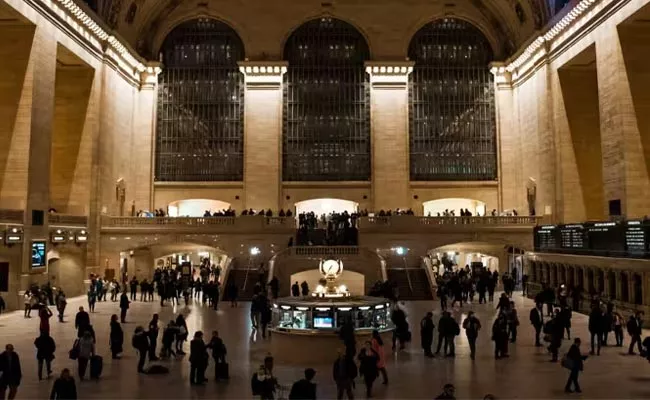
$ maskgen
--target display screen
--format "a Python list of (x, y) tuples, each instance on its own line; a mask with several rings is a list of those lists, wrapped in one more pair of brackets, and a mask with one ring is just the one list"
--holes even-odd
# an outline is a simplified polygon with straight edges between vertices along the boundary
[(647, 239), (646, 232), (646, 228), (641, 221), (627, 221), (625, 229), (625, 240), (626, 250), (628, 253), (637, 255), (644, 254), (646, 250), (646, 243)]
[(619, 223), (611, 221), (609, 222), (598, 222), (590, 224), (588, 228), (589, 248), (596, 251), (606, 251), (623, 252), (625, 249), (621, 226)]
[(560, 231), (561, 247), (565, 249), (586, 249), (585, 236), (585, 231), (583, 225), (577, 224), (571, 225), (564, 225), (560, 227)]
[(37, 241), (32, 241), (32, 268), (42, 267), (46, 267), (46, 242), (41, 240)]
[(333, 326), (333, 318), (331, 317), (314, 317), (314, 328), (332, 328)]
[(535, 248), (538, 250), (554, 250), (558, 248), (558, 242), (557, 238), (558, 230), (556, 226), (543, 226), (535, 228)]

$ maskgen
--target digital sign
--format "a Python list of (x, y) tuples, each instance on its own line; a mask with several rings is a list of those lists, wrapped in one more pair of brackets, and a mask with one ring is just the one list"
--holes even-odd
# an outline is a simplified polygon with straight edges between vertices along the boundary
[(570, 225), (564, 225), (560, 227), (560, 231), (561, 247), (567, 249), (586, 249), (585, 236), (585, 230), (583, 225), (579, 224), (572, 224)]
[(647, 236), (646, 231), (647, 227), (640, 221), (627, 221), (625, 228), (625, 247), (627, 252), (631, 254), (637, 255), (641, 255), (645, 253), (647, 249)]
[(32, 262), (31, 264), (32, 268), (38, 268), (46, 266), (46, 241), (42, 240), (33, 240), (32, 243)]

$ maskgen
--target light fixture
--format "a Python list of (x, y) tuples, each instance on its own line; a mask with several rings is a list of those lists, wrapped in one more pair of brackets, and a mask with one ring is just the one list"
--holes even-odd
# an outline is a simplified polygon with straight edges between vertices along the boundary
[(250, 255), (255, 256), (260, 254), (260, 249), (257, 247), (251, 247), (249, 251)]

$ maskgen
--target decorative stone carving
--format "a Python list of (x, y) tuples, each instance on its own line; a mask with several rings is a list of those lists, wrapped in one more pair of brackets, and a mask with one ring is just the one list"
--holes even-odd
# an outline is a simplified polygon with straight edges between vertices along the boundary
[(528, 207), (530, 216), (535, 216), (536, 214), (535, 205), (536, 207), (536, 191), (537, 187), (535, 179), (534, 180), (531, 176), (528, 181), (526, 186), (527, 198)]
[(116, 189), (116, 200), (118, 204), (118, 216), (124, 216), (124, 208), (126, 196), (126, 184), (123, 178), (119, 178), (116, 182), (115, 191)]

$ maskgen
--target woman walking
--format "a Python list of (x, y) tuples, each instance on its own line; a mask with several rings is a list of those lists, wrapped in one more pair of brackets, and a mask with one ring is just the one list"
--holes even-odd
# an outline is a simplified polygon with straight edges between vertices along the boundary
[(175, 324), (179, 332), (176, 335), (176, 354), (183, 355), (187, 354), (183, 351), (183, 343), (187, 340), (188, 334), (187, 324), (183, 315), (179, 314), (176, 319)]
[(385, 361), (385, 357), (384, 346), (383, 341), (380, 335), (378, 330), (373, 330), (372, 335), (371, 345), (372, 349), (376, 352), (378, 357), (377, 365), (378, 371), (381, 373), (383, 380), (382, 384), (387, 385), (388, 383), (388, 379)]
[(47, 305), (43, 304), (39, 311), (39, 313), (40, 323), (39, 328), (41, 332), (46, 332), (49, 336), (50, 329), (50, 325), (49, 320), (52, 316), (53, 315), (51, 311), (49, 309)]
[(114, 359), (119, 359), (119, 356), (123, 351), (124, 334), (118, 319), (117, 315), (113, 314), (111, 317), (110, 328), (110, 335), (109, 342), (113, 360)]
[(378, 355), (372, 348), (372, 344), (370, 341), (366, 341), (358, 356), (360, 364), (359, 370), (361, 375), (363, 376), (366, 387), (366, 398), (372, 398), (372, 386), (378, 375), (378, 370), (377, 366), (379, 359)]

